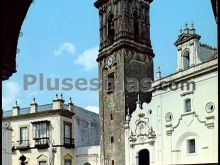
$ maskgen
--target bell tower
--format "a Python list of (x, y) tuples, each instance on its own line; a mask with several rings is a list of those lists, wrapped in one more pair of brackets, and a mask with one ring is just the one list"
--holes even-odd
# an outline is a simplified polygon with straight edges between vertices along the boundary
[(153, 80), (153, 59), (154, 55), (151, 44), (150, 37), (150, 28), (149, 11), (151, 0), (99, 0), (95, 2), (95, 7), (99, 9), (100, 25), (100, 45), (99, 54), (97, 60), (99, 64), (99, 78), (101, 81), (101, 89), (99, 94), (100, 122), (100, 134), (101, 156), (101, 164), (106, 165), (125, 165), (125, 140), (124, 129), (125, 117), (127, 113), (127, 109), (129, 108), (131, 114), (136, 108), (136, 102), (139, 94), (140, 101), (151, 102), (151, 93), (148, 91), (149, 87), (149, 80)]

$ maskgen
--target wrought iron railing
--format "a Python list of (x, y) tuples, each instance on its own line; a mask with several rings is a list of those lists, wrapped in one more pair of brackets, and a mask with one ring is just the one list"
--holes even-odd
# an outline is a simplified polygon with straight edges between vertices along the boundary
[(64, 146), (67, 148), (75, 148), (75, 143), (73, 138), (64, 137)]
[(50, 147), (49, 146), (49, 142), (48, 144), (49, 138), (50, 137), (42, 137), (40, 138), (33, 138), (34, 141), (35, 139), (35, 147), (39, 149), (42, 149)]
[(21, 115), (24, 114), (28, 114), (30, 111), (30, 107), (26, 107), (28, 108), (21, 108), (19, 111), (20, 116)]
[(18, 142), (17, 140), (17, 145), (15, 147), (19, 150), (26, 150), (30, 148), (29, 140), (19, 140)]
[(41, 112), (48, 111), (53, 109), (53, 104), (44, 104), (46, 105), (41, 105), (37, 107), (37, 112)]
[(3, 117), (8, 117), (12, 116), (13, 111), (11, 110), (7, 111), (3, 111)]

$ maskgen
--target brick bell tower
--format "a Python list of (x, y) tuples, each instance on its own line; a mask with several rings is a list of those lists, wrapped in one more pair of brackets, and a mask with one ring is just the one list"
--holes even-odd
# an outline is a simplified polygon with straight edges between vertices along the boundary
[(126, 113), (129, 107), (130, 114), (135, 110), (138, 94), (141, 101), (151, 102), (151, 94), (148, 90), (149, 84), (149, 79), (153, 80), (153, 59), (154, 55), (151, 44), (150, 37), (150, 28), (149, 11), (151, 0), (99, 0), (95, 2), (95, 7), (99, 9), (100, 25), (100, 45), (99, 54), (97, 60), (99, 64), (99, 79), (102, 81), (101, 86), (102, 88), (99, 93), (100, 111), (100, 134), (101, 156), (101, 165), (125, 165), (125, 150), (124, 127)]

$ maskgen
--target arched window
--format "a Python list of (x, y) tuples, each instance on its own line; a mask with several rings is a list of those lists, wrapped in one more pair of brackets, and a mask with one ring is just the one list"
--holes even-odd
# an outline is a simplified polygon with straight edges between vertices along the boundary
[(111, 12), (111, 14), (109, 14), (108, 21), (108, 38), (110, 42), (113, 42), (114, 40), (115, 31), (114, 26), (114, 21), (113, 20), (114, 16)]
[(184, 109), (185, 107), (185, 112), (190, 112), (191, 110), (191, 99), (189, 98), (185, 100), (184, 105), (185, 106)]
[(184, 69), (188, 69), (190, 66), (190, 54), (188, 50), (185, 50), (182, 56), (183, 68)]
[(90, 163), (86, 163), (83, 165), (92, 165)]
[(134, 27), (134, 40), (137, 41), (139, 40), (139, 27), (138, 14), (137, 10), (134, 10), (133, 18), (134, 20), (133, 29)]

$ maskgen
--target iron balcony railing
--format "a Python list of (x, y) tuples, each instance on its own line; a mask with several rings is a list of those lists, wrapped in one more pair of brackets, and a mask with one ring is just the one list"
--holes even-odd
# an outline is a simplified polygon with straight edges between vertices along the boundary
[(44, 104), (46, 105), (41, 105), (37, 107), (37, 112), (40, 112), (49, 111), (53, 109), (53, 104)]
[(73, 138), (65, 137), (64, 138), (64, 146), (67, 148), (75, 148), (75, 143)]
[(20, 140), (16, 142), (18, 143), (17, 144), (16, 148), (21, 151), (24, 150), (26, 150), (30, 148), (30, 145), (29, 140)]
[(35, 147), (39, 149), (44, 149), (49, 147), (49, 142), (48, 144), (49, 138), (50, 137), (42, 137), (38, 138), (33, 138), (34, 141), (35, 139)]

